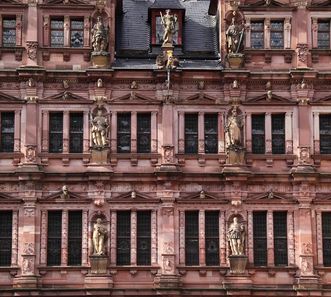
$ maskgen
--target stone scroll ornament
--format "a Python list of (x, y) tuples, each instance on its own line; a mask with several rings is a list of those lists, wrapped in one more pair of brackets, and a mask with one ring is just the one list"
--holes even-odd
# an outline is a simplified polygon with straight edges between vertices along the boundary
[(93, 147), (96, 148), (105, 148), (109, 143), (107, 138), (109, 129), (109, 123), (107, 118), (104, 114), (102, 109), (98, 109), (96, 115), (93, 117), (92, 115), (91, 122), (91, 130)]
[(246, 233), (244, 224), (240, 223), (238, 217), (234, 217), (232, 222), (229, 227), (227, 232), (227, 236), (230, 247), (232, 257), (233, 256), (237, 256), (244, 255), (245, 253), (245, 235)]
[(93, 231), (92, 238), (94, 251), (93, 254), (95, 256), (102, 256), (106, 254), (105, 249), (105, 244), (107, 236), (107, 229), (105, 225), (103, 223), (101, 218), (97, 218), (96, 221), (93, 226)]

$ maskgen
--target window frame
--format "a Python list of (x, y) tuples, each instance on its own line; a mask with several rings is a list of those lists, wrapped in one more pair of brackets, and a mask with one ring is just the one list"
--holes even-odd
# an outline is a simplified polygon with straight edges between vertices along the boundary
[[(16, 15), (2, 15), (1, 26), (2, 24), (2, 34), (1, 39), (2, 47), (6, 48), (15, 47), (17, 46), (17, 19)], [(14, 31), (15, 33), (15, 43), (7, 43), (7, 45), (4, 41), (4, 32), (6, 31), (7, 28), (8, 30), (9, 31)], [(12, 27), (8, 27), (6, 28), (4, 25), (4, 21), (7, 20), (13, 20), (15, 21), (15, 25)]]
[[(252, 153), (255, 154), (265, 154), (266, 152), (266, 131), (265, 118), (265, 114), (252, 114), (251, 117), (251, 130), (252, 148)], [(262, 118), (263, 116), (263, 129), (263, 133), (254, 133), (254, 127), (253, 122), (255, 117), (256, 120), (258, 117)], [(261, 147), (261, 151), (255, 150), (256, 138), (260, 138), (258, 137), (261, 136), (263, 135), (263, 147)]]
[[(184, 114), (184, 150), (185, 154), (198, 154), (199, 150), (199, 117), (198, 113), (189, 112)], [(196, 131), (190, 132), (187, 131), (187, 121), (189, 117), (192, 117), (191, 122), (194, 116), (196, 119), (196, 127), (194, 127)], [(194, 141), (195, 141), (194, 146), (195, 147), (191, 150), (188, 150), (188, 140), (189, 142), (192, 136)]]
[[(330, 49), (331, 33), (331, 20), (329, 17), (328, 19), (324, 18), (318, 18), (317, 23), (317, 30), (316, 34), (317, 44), (316, 43), (317, 49), (321, 49), (326, 50)], [(325, 46), (320, 46), (319, 41), (320, 41), (319, 34), (322, 33), (327, 33), (328, 35), (328, 44)], [(328, 30), (320, 30), (319, 25), (321, 23), (328, 23)]]
[[(13, 153), (15, 149), (15, 111), (0, 111), (0, 153)], [(11, 115), (12, 117), (12, 122), (13, 124), (11, 128), (9, 128), (13, 130), (10, 132), (4, 132), (3, 129), (3, 122), (4, 114)], [(6, 146), (8, 145), (4, 145), (4, 138), (3, 136), (4, 134), (8, 136), (9, 134), (12, 140), (11, 147), (9, 150), (3, 148)]]
[[(4, 227), (0, 229), (0, 267), (10, 267), (12, 264), (13, 243), (13, 232), (12, 228), (13, 220), (13, 210), (0, 210), (0, 220), (2, 215), (3, 214), (7, 215), (7, 218), (4, 218), (4, 222), (9, 230), (5, 230), (10, 232), (7, 233), (9, 234), (4, 234), (4, 236), (1, 236), (4, 231)], [(8, 247), (9, 248), (5, 249), (3, 247), (2, 241), (7, 241)]]

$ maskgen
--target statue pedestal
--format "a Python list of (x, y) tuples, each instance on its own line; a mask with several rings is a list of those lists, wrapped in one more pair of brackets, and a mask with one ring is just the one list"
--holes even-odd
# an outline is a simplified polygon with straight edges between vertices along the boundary
[(95, 149), (93, 147), (91, 157), (91, 163), (98, 164), (107, 164), (108, 162), (109, 148), (105, 148)]
[(239, 69), (243, 67), (244, 63), (244, 54), (239, 54), (241, 53), (236, 54), (232, 53), (230, 53), (227, 55), (228, 65), (229, 63), (229, 68), (234, 69)]
[(244, 274), (246, 271), (247, 260), (248, 260), (247, 256), (243, 255), (231, 255), (233, 256), (229, 256), (230, 269), (230, 273), (236, 275), (240, 274)]
[[(87, 275), (85, 278), (85, 288), (96, 289), (108, 289), (113, 287), (113, 281), (111, 276), (105, 276), (91, 275)], [(108, 294), (110, 293), (108, 292), (107, 292)]]
[(13, 287), (16, 288), (37, 288), (38, 286), (38, 280), (37, 276), (32, 275), (30, 276), (23, 276), (15, 277), (13, 280)]
[(154, 280), (154, 287), (157, 288), (169, 288), (176, 289), (181, 287), (180, 277), (175, 275), (158, 275), (160, 276), (156, 276)]
[(108, 256), (90, 256), (91, 271), (89, 272), (93, 275), (102, 274), (106, 274), (107, 272), (108, 260)]
[(227, 164), (236, 165), (244, 165), (245, 163), (245, 149), (243, 148), (228, 148), (227, 151), (227, 158), (226, 162)]
[(108, 52), (92, 52), (91, 56), (92, 66), (94, 68), (109, 68), (110, 66), (110, 53)]

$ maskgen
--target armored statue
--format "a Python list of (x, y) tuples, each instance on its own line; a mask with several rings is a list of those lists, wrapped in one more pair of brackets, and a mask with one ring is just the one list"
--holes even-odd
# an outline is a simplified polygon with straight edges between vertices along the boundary
[(161, 12), (161, 23), (163, 26), (164, 31), (163, 36), (163, 42), (162, 46), (174, 45), (173, 44), (173, 37), (176, 32), (177, 17), (176, 15), (172, 15), (171, 16), (169, 8), (163, 16)]
[(97, 20), (92, 29), (92, 43), (93, 51), (96, 52), (106, 52), (108, 47), (108, 39), (109, 29), (104, 26), (103, 21), (101, 16), (97, 16)]
[(244, 36), (244, 26), (242, 25), (237, 25), (235, 17), (232, 17), (231, 22), (231, 23), (227, 29), (225, 35), (226, 33), (226, 37), (227, 49), (228, 54), (237, 54), (241, 52), (242, 51)]
[(101, 109), (98, 109), (97, 114), (91, 120), (91, 130), (93, 146), (96, 147), (104, 147), (108, 145), (108, 141), (107, 137), (108, 133), (109, 125), (107, 118), (103, 113)]
[(238, 221), (238, 217), (234, 217), (232, 222), (229, 227), (227, 232), (227, 236), (229, 243), (231, 251), (231, 255), (244, 255), (245, 247), (245, 228), (243, 224)]
[(225, 127), (226, 137), (226, 147), (229, 148), (242, 148), (243, 146), (243, 123), (242, 116), (238, 115), (237, 108), (235, 105), (232, 109), (231, 113), (228, 117), (227, 122)]
[(97, 218), (97, 219), (93, 226), (93, 238), (94, 255), (101, 256), (105, 254), (105, 242), (107, 235), (107, 230), (106, 226), (102, 223), (102, 219), (101, 218)]

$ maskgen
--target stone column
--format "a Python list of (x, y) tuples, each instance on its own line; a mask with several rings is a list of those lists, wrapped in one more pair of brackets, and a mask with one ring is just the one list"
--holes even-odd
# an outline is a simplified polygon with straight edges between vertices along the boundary
[(48, 148), (49, 128), (49, 115), (48, 111), (44, 110), (42, 112), (42, 149), (41, 147), (42, 152), (48, 152)]
[(265, 147), (266, 153), (272, 153), (272, 130), (271, 119), (271, 115), (270, 113), (266, 113), (265, 118), (265, 140), (266, 142)]
[(84, 47), (89, 47), (90, 45), (90, 18), (89, 16), (85, 16), (84, 19)]
[(285, 115), (285, 135), (286, 149), (286, 153), (288, 154), (292, 154), (293, 152), (293, 139), (292, 128), (293, 130), (292, 123), (292, 117), (293, 113), (291, 112), (287, 112)]
[(21, 14), (17, 14), (16, 17), (16, 46), (22, 46), (22, 16)]
[(67, 266), (68, 255), (67, 251), (68, 245), (68, 212), (67, 210), (63, 210), (62, 213), (62, 227), (61, 254), (61, 266)]
[(70, 17), (66, 15), (64, 17), (64, 47), (69, 47), (70, 45)]
[(253, 213), (252, 211), (248, 211), (248, 220), (247, 224), (248, 234), (247, 242), (248, 256), (249, 263), (253, 263), (254, 261), (254, 248), (253, 239), (254, 241), (253, 234)]
[(41, 213), (41, 235), (40, 256), (40, 263), (42, 266), (46, 266), (47, 262), (47, 212), (46, 210), (42, 210)]
[(116, 154), (117, 152), (117, 113), (118, 112), (114, 111), (110, 114), (112, 115), (111, 118), (111, 153)]
[[(34, 1), (29, 1), (28, 6), (27, 18), (29, 21), (27, 22), (26, 35), (26, 46), (27, 54), (26, 65), (23, 65), (29, 67), (34, 67), (38, 66), (38, 20), (37, 3)], [(24, 58), (23, 61), (25, 60)]]
[(132, 112), (131, 115), (131, 153), (137, 153), (137, 112)]
[(14, 212), (13, 210), (12, 225), (12, 252), (11, 265), (13, 266), (17, 266), (18, 264), (18, 212), (16, 209)]
[(270, 18), (265, 18), (264, 25), (265, 29), (264, 27), (264, 48), (266, 49), (270, 49)]
[(88, 210), (83, 210), (82, 217), (83, 230), (82, 233), (82, 266), (87, 266), (88, 264), (88, 240), (89, 242), (88, 234), (89, 236), (88, 227)]
[(312, 47), (314, 48), (318, 48), (318, 18), (314, 17), (312, 19)]
[(315, 154), (319, 154), (320, 152), (320, 131), (319, 116), (319, 112), (313, 112), (313, 130), (314, 148), (314, 152)]
[(268, 210), (267, 215), (267, 262), (269, 266), (274, 266), (274, 246), (273, 222), (273, 212), (270, 210)]
[(199, 261), (201, 266), (205, 266), (206, 264), (205, 242), (205, 212), (204, 210), (200, 210), (199, 213), (199, 257), (200, 261)]
[(15, 122), (14, 139), (14, 151), (16, 152), (20, 152), (21, 150), (21, 112), (20, 110), (16, 110), (15, 113)]
[(116, 264), (116, 251), (117, 247), (116, 243), (117, 239), (117, 212), (115, 211), (111, 211), (111, 224), (110, 229), (111, 227), (110, 238), (110, 264), (113, 266), (117, 265)]
[(252, 152), (252, 132), (251, 113), (246, 113), (246, 151), (248, 152)]
[(287, 217), (287, 221), (288, 239), (288, 260), (289, 266), (294, 266), (295, 264), (295, 247), (294, 228), (294, 213), (293, 211), (289, 211)]
[(221, 266), (225, 266), (227, 265), (226, 248), (227, 243), (226, 234), (226, 222), (225, 211), (221, 211), (223, 212), (220, 212), (219, 222), (220, 230), (220, 240), (219, 244), (220, 250), (220, 262)]
[(291, 47), (291, 19), (287, 17), (284, 21), (284, 48), (286, 49), (290, 49)]
[(69, 153), (69, 124), (70, 126), (69, 121), (70, 121), (69, 117), (69, 111), (65, 110), (63, 114), (63, 153)]
[(199, 112), (198, 117), (198, 152), (199, 154), (203, 154), (205, 153), (204, 136), (204, 114), (203, 112)]
[(83, 131), (83, 153), (88, 153), (89, 151), (89, 142), (90, 128), (89, 115), (89, 111), (84, 111), (83, 116), (83, 124), (84, 122)]
[(317, 246), (317, 263), (319, 266), (323, 266), (323, 244), (322, 225), (322, 215), (320, 210), (317, 210), (316, 213), (316, 222), (317, 228), (316, 228)]
[(49, 15), (44, 15), (43, 18), (43, 46), (45, 47), (49, 47), (50, 43), (50, 19)]
[(180, 211), (179, 214), (179, 264), (184, 265), (185, 265), (185, 213), (184, 211)]
[(219, 141), (218, 146), (218, 151), (220, 154), (225, 153), (225, 141), (224, 136), (225, 138), (224, 127), (224, 114), (220, 112), (218, 114), (218, 137)]
[(157, 153), (158, 151), (158, 128), (157, 115), (157, 111), (156, 113), (155, 111), (151, 113), (151, 152), (153, 153)]
[(151, 262), (152, 266), (157, 266), (158, 264), (158, 251), (157, 246), (158, 248), (157, 242), (158, 238), (157, 237), (157, 214), (156, 210), (152, 210), (151, 215)]
[(306, 7), (308, 3), (308, 1), (298, 1), (298, 4), (296, 14), (296, 34), (297, 38), (296, 53), (297, 53), (296, 58), (296, 67), (299, 68), (307, 68), (311, 65), (310, 64), (308, 60), (309, 56), (308, 57), (309, 52), (308, 45), (308, 34), (311, 34), (311, 32), (307, 32), (307, 19), (308, 21)]
[(178, 136), (179, 134), (178, 141), (178, 152), (180, 153), (184, 153), (185, 151), (185, 137), (184, 116), (184, 112), (179, 112), (178, 115), (178, 124), (179, 122), (178, 129)]
[(131, 210), (131, 264), (132, 266), (136, 266), (137, 264), (137, 256), (136, 252), (137, 248), (137, 212), (133, 210), (132, 212)]
[(245, 48), (250, 48), (251, 46), (251, 19), (247, 17), (246, 18), (246, 26), (245, 43)]

